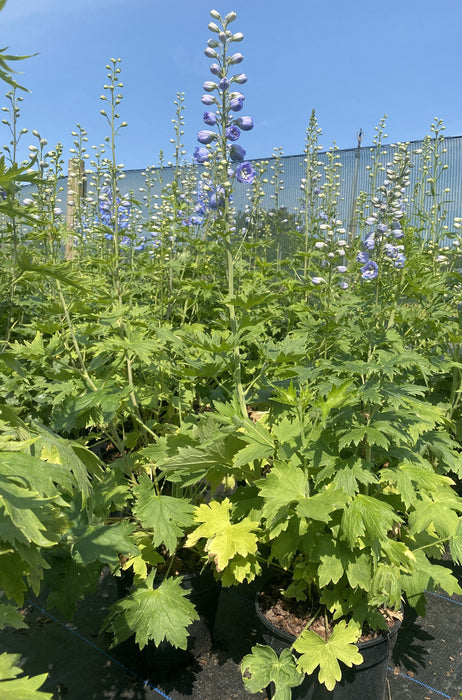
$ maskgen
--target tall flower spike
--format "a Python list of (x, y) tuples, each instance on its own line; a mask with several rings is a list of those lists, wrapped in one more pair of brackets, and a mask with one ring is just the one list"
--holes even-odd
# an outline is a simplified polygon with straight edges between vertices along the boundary
[[(255, 126), (250, 116), (235, 118), (233, 113), (241, 111), (246, 97), (237, 90), (229, 91), (232, 84), (242, 85), (248, 81), (245, 73), (232, 73), (233, 67), (243, 61), (243, 53), (230, 51), (233, 43), (243, 41), (243, 34), (229, 32), (228, 25), (236, 19), (236, 12), (230, 12), (223, 18), (215, 9), (209, 13), (213, 21), (207, 25), (213, 36), (207, 42), (204, 54), (213, 61), (209, 67), (211, 73), (217, 78), (217, 82), (206, 80), (203, 84), (204, 94), (201, 99), (202, 103), (208, 107), (215, 106), (215, 112), (205, 112), (203, 116), (204, 123), (216, 130), (200, 130), (197, 136), (199, 143), (209, 148), (198, 148), (193, 152), (196, 163), (207, 163), (208, 168), (212, 168), (220, 196), (216, 198), (218, 207), (222, 199), (229, 199), (232, 189), (232, 180), (234, 176), (238, 182), (248, 184), (252, 182), (256, 174), (250, 163), (243, 161), (246, 153), (243, 147), (235, 143), (241, 136), (241, 131), (249, 131)], [(232, 166), (235, 162), (239, 164), (235, 171)]]

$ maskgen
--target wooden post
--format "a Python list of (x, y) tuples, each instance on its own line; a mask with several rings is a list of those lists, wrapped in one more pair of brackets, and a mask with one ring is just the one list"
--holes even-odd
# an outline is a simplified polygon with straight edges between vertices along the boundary
[(73, 243), (74, 245), (74, 237), (73, 232), (75, 228), (76, 214), (81, 205), (81, 201), (85, 195), (84, 161), (76, 158), (71, 158), (68, 162), (67, 195), (66, 212), (66, 222), (67, 228), (70, 234), (66, 243), (65, 250), (65, 260), (72, 260), (74, 256)]

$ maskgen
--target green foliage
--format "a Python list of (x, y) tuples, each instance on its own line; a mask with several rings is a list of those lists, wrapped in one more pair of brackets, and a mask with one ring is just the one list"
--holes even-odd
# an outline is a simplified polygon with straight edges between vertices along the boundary
[(18, 654), (9, 654), (5, 652), (0, 655), (0, 696), (1, 700), (11, 700), (13, 697), (16, 700), (52, 700), (52, 694), (38, 690), (47, 679), (47, 674), (31, 677), (20, 675), (24, 672), (17, 664), (20, 658)]
[[(446, 192), (440, 192), (443, 144), (441, 123), (435, 122), (421, 152), (412, 155), (420, 178), (408, 197), (410, 155), (406, 144), (395, 147), (389, 164), (382, 161), (383, 120), (374, 141), (369, 191), (357, 194), (347, 231), (339, 220), (340, 163), (336, 147), (319, 162), (319, 128), (313, 111), (307, 132), (299, 212), (293, 214), (279, 205), (284, 173), (280, 149), (271, 162), (258, 163), (245, 216), (233, 211), (227, 140), (214, 141), (205, 186), (225, 189), (225, 207), (207, 210), (198, 226), (187, 225), (197, 210), (197, 170), (182, 161), (183, 97), (177, 94), (170, 183), (162, 166), (146, 169), (143, 205), (132, 194), (122, 195), (122, 168), (117, 164), (116, 145), (122, 127), (120, 59), (111, 59), (106, 68), (102, 115), (109, 130), (104, 146), (95, 150), (88, 179), (90, 196), (84, 198), (82, 178), (77, 177), (73, 214), (66, 222), (57, 211), (64, 157), (60, 144), (50, 151), (38, 133), (29, 163), (15, 163), (16, 136), (0, 157), (0, 512), (0, 579), (2, 624), (23, 625), (12, 604), (20, 606), (29, 587), (37, 593), (44, 581), (49, 592), (48, 603), (72, 616), (78, 600), (94, 589), (104, 564), (116, 575), (131, 569), (134, 575), (132, 592), (113, 607), (106, 622), (118, 643), (133, 635), (140, 646), (165, 640), (184, 649), (189, 625), (198, 616), (173, 571), (185, 545), (198, 568), (208, 564), (225, 586), (254, 580), (266, 566), (286, 573), (283, 594), (322, 614), (334, 631), (325, 641), (308, 629), (293, 643), (299, 658), (286, 649), (279, 658), (268, 647), (259, 647), (243, 661), (245, 687), (254, 692), (274, 682), (278, 699), (287, 699), (306, 673), (315, 673), (330, 690), (340, 678), (342, 664), (360, 663), (356, 642), (361, 628), (384, 629), (383, 607), (398, 610), (404, 595), (420, 614), (425, 611), (425, 591), (441, 587), (450, 594), (462, 592), (454, 576), (437, 562), (448, 547), (454, 561), (462, 563), (461, 437), (462, 433), (461, 279), (458, 246), (443, 250), (443, 235), (461, 244), (460, 221), (446, 221)], [(379, 274), (368, 280), (357, 258), (366, 235)], [(20, 58), (0, 50), (0, 79), (17, 88), (10, 64)], [(79, 162), (87, 156), (85, 130), (78, 126), (74, 150)], [(273, 185), (272, 211), (263, 210), (264, 179)], [(28, 204), (20, 200), (21, 185), (33, 185)], [(6, 682), (30, 684), (12, 671)], [(16, 121), (15, 96), (9, 94)]]
[(181, 588), (182, 577), (164, 579), (160, 585), (155, 587), (154, 579), (155, 573), (151, 573), (143, 584), (127, 597), (113, 605), (110, 613), (105, 622), (105, 628), (110, 627), (114, 634), (114, 645), (118, 644), (134, 634), (136, 643), (142, 648), (151, 640), (157, 645), (165, 639), (174, 646), (186, 650), (188, 636), (187, 631), (188, 626), (199, 617), (192, 603), (188, 600), (186, 591)]
[(248, 691), (254, 693), (262, 691), (273, 682), (275, 687), (274, 700), (290, 700), (292, 696), (291, 688), (296, 687), (302, 682), (304, 675), (297, 669), (295, 661), (288, 649), (284, 649), (279, 657), (271, 647), (257, 644), (253, 649), (252, 653), (245, 656), (242, 661), (241, 666), (244, 684)]
[(333, 690), (337, 681), (341, 680), (341, 670), (339, 661), (349, 667), (363, 663), (363, 659), (356, 645), (360, 635), (360, 629), (352, 624), (347, 625), (343, 619), (335, 627), (331, 635), (327, 640), (323, 640), (319, 635), (309, 630), (304, 630), (294, 644), (294, 649), (301, 655), (297, 662), (299, 668), (305, 673), (311, 674), (319, 665), (319, 682), (324, 684), (328, 690)]

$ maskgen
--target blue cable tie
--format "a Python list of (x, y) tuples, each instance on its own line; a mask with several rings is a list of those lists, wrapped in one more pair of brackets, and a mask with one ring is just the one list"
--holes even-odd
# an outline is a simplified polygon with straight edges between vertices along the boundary
[(69, 631), (84, 642), (118, 666), (129, 673), (137, 679), (142, 681), (145, 686), (154, 691), (167, 700), (173, 700), (161, 690), (152, 685), (151, 683), (116, 659), (112, 656), (66, 624), (62, 622), (56, 617), (30, 600), (26, 601), (51, 619)]

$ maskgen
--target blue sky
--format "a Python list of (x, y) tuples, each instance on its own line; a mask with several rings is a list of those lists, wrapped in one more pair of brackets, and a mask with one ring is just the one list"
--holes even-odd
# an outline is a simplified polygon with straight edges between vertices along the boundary
[[(210, 62), (203, 53), (209, 34), (210, 8), (224, 15), (233, 9), (238, 15), (232, 27), (246, 36), (235, 48), (245, 55), (239, 67), (249, 78), (242, 90), (246, 95), (245, 114), (254, 117), (255, 128), (240, 139), (249, 159), (270, 157), (275, 147), (281, 147), (286, 156), (302, 153), (310, 111), (315, 108), (322, 132), (321, 143), (326, 149), (335, 141), (340, 148), (355, 147), (358, 128), (364, 129), (363, 145), (371, 145), (379, 119), (386, 113), (389, 142), (415, 140), (427, 134), (434, 116), (444, 120), (447, 136), (462, 135), (462, 106), (460, 32), (462, 24), (461, 0), (388, 0), (385, 4), (366, 0), (284, 0), (230, 0), (213, 4), (211, 0), (9, 0), (0, 16), (0, 44), (15, 54), (39, 54), (19, 64), (21, 82), (32, 92), (24, 96), (20, 126), (39, 131), (51, 147), (61, 141), (67, 159), (76, 122), (88, 131), (89, 146), (102, 143), (107, 132), (99, 98), (106, 79), (105, 65), (111, 57), (121, 58), (124, 97), (120, 112), (128, 127), (122, 130), (118, 146), (118, 160), (128, 168), (141, 168), (157, 163), (160, 150), (171, 158), (172, 121), (177, 90), (185, 93), (185, 149), (192, 157), (197, 131), (203, 127), (202, 82), (212, 77), (208, 69)], [(22, 155), (34, 140), (28, 133), (23, 139)], [(0, 125), (0, 145), (9, 140), (6, 128)]]

